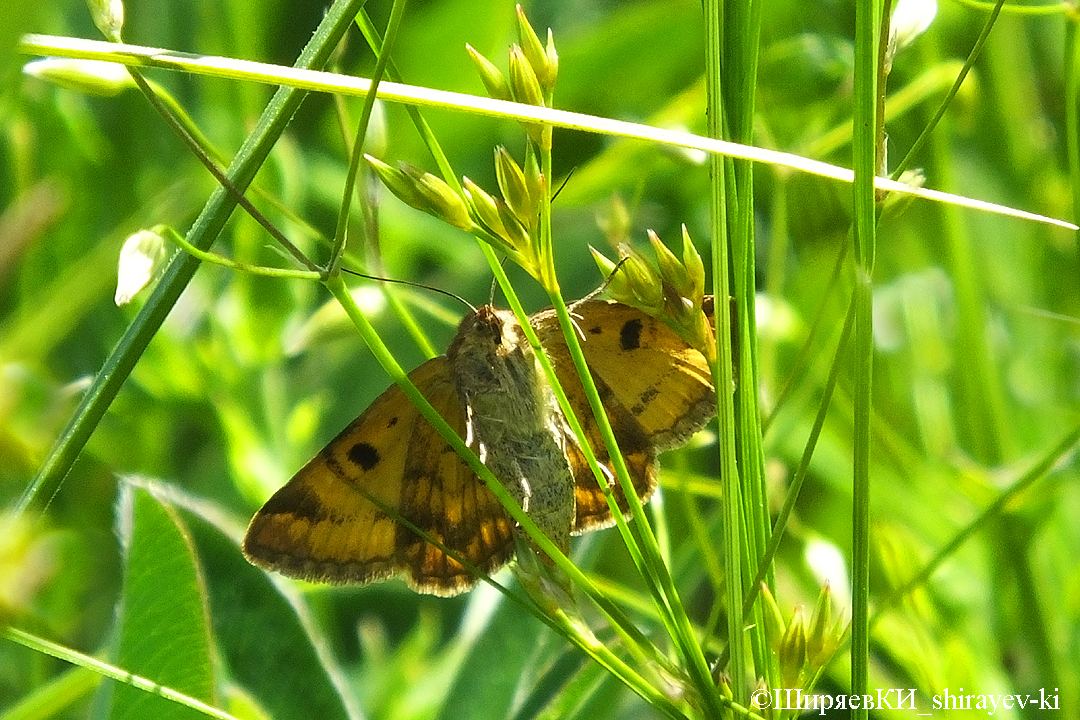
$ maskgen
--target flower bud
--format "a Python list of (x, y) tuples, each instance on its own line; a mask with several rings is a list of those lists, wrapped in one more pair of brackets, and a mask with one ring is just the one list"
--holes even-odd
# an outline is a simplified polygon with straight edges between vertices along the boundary
[(626, 304), (633, 304), (635, 298), (630, 277), (623, 270), (623, 262), (615, 263), (608, 259), (594, 247), (590, 246), (590, 250), (597, 265), (605, 279), (604, 292), (613, 299)]
[(420, 192), (427, 202), (427, 207), (420, 208), (441, 219), (453, 226), (466, 231), (472, 231), (474, 224), (467, 205), (460, 195), (456, 192), (442, 179), (430, 173), (416, 171), (413, 177), (417, 184)]
[(467, 198), (471, 205), (476, 215), (486, 227), (496, 235), (505, 238), (507, 232), (499, 213), (495, 198), (482, 189), (467, 177), (463, 177), (463, 183)]
[(500, 146), (495, 150), (495, 165), (497, 181), (504, 200), (524, 227), (529, 228), (534, 224), (536, 210), (523, 172), (504, 147)]
[(553, 90), (558, 73), (559, 65), (558, 55), (555, 46), (551, 29), (549, 27), (548, 32), (547, 44), (545, 50), (547, 70), (546, 84), (545, 85), (549, 93)]
[[(589, 249), (601, 273), (605, 277), (610, 277), (615, 270), (617, 265), (593, 247), (590, 244)], [(611, 284), (617, 283), (617, 278), (611, 277)], [(609, 284), (609, 289), (612, 287)]]
[(887, 64), (891, 67), (892, 60), (895, 54), (909, 45), (926, 30), (935, 17), (937, 10), (937, 0), (897, 0), (893, 8), (889, 28), (890, 32), (887, 57)]
[(681, 297), (689, 297), (691, 290), (688, 276), (684, 268), (678, 259), (662, 242), (653, 230), (648, 230), (647, 234), (656, 256), (660, 275), (664, 283), (668, 285)]
[(827, 581), (820, 592), (810, 621), (807, 642), (807, 653), (809, 658), (815, 658), (824, 646), (826, 641), (826, 637), (832, 617), (832, 607), (830, 587)]
[(543, 92), (550, 93), (554, 86), (558, 70), (558, 61), (550, 28), (548, 34), (548, 46), (544, 47), (528, 20), (521, 5), (517, 5), (518, 33), (521, 51), (534, 73), (539, 85)]
[(392, 167), (370, 155), (365, 154), (365, 159), (390, 191), (401, 200), (416, 209), (422, 201), (416, 188), (402, 169)]
[(647, 262), (625, 244), (620, 244), (618, 250), (620, 257), (620, 263), (613, 263), (592, 247), (589, 247), (599, 268), (605, 276), (604, 292), (612, 299), (637, 308), (654, 317), (662, 317), (664, 304), (662, 283)]
[(651, 315), (658, 317), (663, 314), (664, 299), (663, 282), (651, 265), (641, 254), (626, 245), (621, 245), (618, 250), (623, 262), (615, 276), (623, 274), (627, 281), (631, 296), (627, 303), (639, 308)]
[(778, 653), (778, 659), (783, 687), (790, 688), (802, 687), (802, 673), (806, 660), (807, 640), (805, 623), (802, 606), (798, 606), (779, 646)]
[(527, 152), (525, 167), (523, 172), (531, 208), (533, 209), (534, 218), (541, 204), (546, 185), (544, 176), (541, 170), (538, 162), (536, 152)]
[(142, 230), (128, 237), (121, 248), (118, 265), (117, 286), (114, 300), (117, 306), (127, 305), (134, 296), (151, 282), (163, 268), (167, 258), (164, 239), (157, 233), (147, 230)]
[(495, 99), (504, 100), (511, 100), (510, 89), (504, 76), (499, 69), (471, 46), (466, 43), (466, 49), (474, 63), (489, 96)]
[(704, 266), (684, 226), (683, 233), (683, 263), (662, 243), (653, 231), (647, 231), (657, 259), (658, 271), (639, 253), (624, 243), (619, 244), (618, 249), (622, 262), (615, 266), (594, 249), (591, 249), (600, 269), (607, 275), (605, 290), (611, 298), (632, 306), (664, 322), (692, 347), (700, 352), (712, 363), (716, 353), (711, 306), (707, 309), (704, 291)]
[[(520, 47), (515, 45), (511, 48), (509, 65), (510, 77), (510, 90), (513, 100), (520, 103), (540, 107), (545, 106), (542, 90), (534, 70)], [(541, 145), (545, 145), (544, 126), (534, 123), (524, 122), (523, 126), (532, 141)]]
[(122, 0), (87, 0), (88, 5), (93, 21), (99, 30), (110, 42), (121, 42), (121, 32), (124, 22), (124, 8)]
[(517, 102), (540, 107), (544, 107), (544, 102), (542, 90), (535, 72), (519, 45), (513, 45), (510, 52), (510, 81), (509, 85), (512, 97)]
[(466, 202), (440, 178), (403, 162), (396, 168), (390, 166), (369, 155), (365, 155), (365, 159), (390, 191), (404, 202), (417, 209), (432, 215), (454, 226), (470, 232), (475, 226), (470, 215)]
[(683, 245), (683, 262), (690, 285), (691, 299), (696, 307), (700, 307), (704, 296), (705, 286), (705, 271), (703, 262), (690, 237), (684, 223), (682, 227)]
[(833, 617), (834, 608), (830, 586), (827, 582), (822, 588), (810, 620), (807, 641), (807, 658), (812, 671), (816, 671), (825, 665), (844, 641), (848, 628), (842, 616)]
[(778, 648), (786, 630), (787, 626), (773, 595), (765, 583), (760, 583), (759, 600), (764, 618), (765, 632), (770, 646)]
[(496, 198), (496, 207), (505, 231), (503, 236), (516, 252), (526, 256), (531, 255), (531, 248), (530, 235), (527, 229), (520, 223), (515, 214), (505, 202)]
[(27, 63), (23, 68), (24, 73), (66, 88), (99, 96), (112, 97), (127, 89), (135, 87), (135, 83), (125, 66), (115, 63), (102, 61), (59, 58), (44, 58)]

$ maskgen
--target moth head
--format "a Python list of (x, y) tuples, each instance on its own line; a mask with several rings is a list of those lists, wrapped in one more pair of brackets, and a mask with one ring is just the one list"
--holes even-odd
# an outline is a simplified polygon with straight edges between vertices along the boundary
[(490, 306), (484, 306), (464, 318), (459, 326), (457, 334), (447, 351), (448, 357), (452, 359), (468, 355), (478, 356), (487, 355), (502, 357), (521, 349), (522, 345), (527, 345), (523, 332), (512, 311), (498, 310)]

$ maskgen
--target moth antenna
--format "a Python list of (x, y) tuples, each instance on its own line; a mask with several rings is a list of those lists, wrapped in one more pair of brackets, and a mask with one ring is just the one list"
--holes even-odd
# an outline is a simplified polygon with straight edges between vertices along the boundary
[(400, 284), (441, 294), (460, 302), (470, 309), (471, 312), (476, 312), (476, 308), (464, 298), (450, 291), (421, 283), (407, 280), (383, 277), (371, 275), (355, 271), (345, 267), (341, 267), (342, 271), (355, 276), (371, 280), (380, 282)]
[[(493, 276), (491, 283), (489, 294), (489, 298), (488, 305), (494, 305), (494, 297), (497, 287), (497, 281)], [(505, 266), (507, 258), (505, 256), (499, 260), (500, 266)]]
[(553, 202), (566, 186), (576, 170), (576, 166), (573, 167), (562, 181), (552, 197)]

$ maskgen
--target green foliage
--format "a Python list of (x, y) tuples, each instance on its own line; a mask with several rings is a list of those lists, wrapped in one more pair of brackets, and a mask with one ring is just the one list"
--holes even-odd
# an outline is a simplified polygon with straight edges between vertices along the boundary
[[(736, 376), (730, 456), (721, 461), (712, 436), (664, 459), (660, 494), (647, 509), (656, 538), (628, 551), (615, 529), (576, 539), (571, 558), (590, 584), (548, 621), (485, 586), (457, 600), (414, 596), (398, 581), (357, 589), (314, 587), (267, 576), (239, 554), (240, 530), (257, 506), (390, 383), (330, 292), (315, 280), (252, 276), (242, 266), (296, 267), (295, 259), (242, 211), (127, 79), (86, 86), (65, 66), (65, 88), (14, 70), (32, 57), (4, 53), (0, 83), (0, 501), (29, 507), (0, 520), (0, 718), (197, 716), (203, 701), (239, 717), (504, 718), (636, 717), (648, 712), (699, 717), (731, 698), (745, 703), (758, 678), (772, 688), (794, 680), (838, 696), (865, 675), (869, 689), (914, 688), (921, 713), (943, 692), (1057, 694), (1062, 718), (1080, 719), (1080, 594), (1077, 471), (1071, 457), (1080, 423), (1080, 268), (1074, 234), (1054, 227), (921, 200), (872, 204), (871, 192), (778, 167), (718, 161), (711, 169), (693, 152), (445, 110), (424, 110), (421, 134), (403, 106), (376, 106), (365, 151), (425, 182), (448, 224), (404, 205), (359, 165), (358, 191), (340, 219), (362, 98), (315, 95), (146, 68), (214, 149), (233, 182), (303, 254), (324, 265), (347, 227), (343, 267), (447, 289), (479, 305), (491, 294), (491, 248), (514, 251), (506, 273), (527, 312), (600, 285), (589, 246), (613, 257), (624, 240), (641, 252), (652, 230), (670, 246), (660, 275), (676, 278), (681, 237), (693, 237), (714, 283), (736, 298), (730, 356)], [(406, 5), (385, 79), (479, 95), (491, 92), (543, 105), (706, 134), (706, 103), (724, 102), (727, 136), (849, 167), (872, 164), (873, 127), (852, 146), (852, 119), (868, 119), (867, 83), (884, 86), (889, 155), (902, 159), (927, 127), (978, 39), (990, 7), (944, 3), (927, 32), (897, 54), (887, 80), (875, 72), (851, 8), (834, 4), (546, 0), (524, 8), (538, 33), (521, 35), (512, 3), (441, 0)], [(1076, 18), (1057, 8), (1001, 12), (967, 78), (912, 161), (927, 186), (1060, 218), (1078, 215)], [(354, 25), (337, 53), (333, 16), (312, 42), (327, 3), (147, 1), (125, 7), (125, 42), (289, 65), (311, 41), (305, 63), (368, 78), (377, 60)], [(408, 370), (445, 345), (460, 309), (422, 291), (349, 279), (358, 308), (391, 357)], [(160, 225), (235, 262), (227, 268), (177, 254), (161, 277), (123, 308), (113, 304), (117, 263), (126, 237)], [(12, 15), (18, 31), (99, 38), (86, 3), (64, 0)], [(710, 64), (701, 8), (724, 12), (717, 65)], [(867, 605), (856, 605), (855, 643), (824, 659), (851, 613), (852, 580)], [(386, 33), (390, 2), (369, 2), (373, 26)], [(718, 664), (747, 672), (717, 688)], [(917, 716), (907, 709), (870, 713), (883, 718)], [(854, 295), (858, 320), (842, 331)], [(442, 148), (432, 161), (425, 133)], [(718, 65), (718, 87), (702, 75)], [(488, 245), (455, 228), (471, 226)]]
[[(195, 561), (194, 550), (170, 509), (145, 492), (124, 485), (118, 509), (118, 533), (124, 553), (124, 584), (121, 591), (116, 631), (116, 661), (121, 667), (213, 705), (215, 693), (210, 653), (210, 637), (204, 591)], [(124, 684), (104, 688), (111, 694), (109, 716), (119, 718), (159, 717), (194, 718), (198, 713)], [(170, 602), (162, 603), (162, 588), (167, 588)]]

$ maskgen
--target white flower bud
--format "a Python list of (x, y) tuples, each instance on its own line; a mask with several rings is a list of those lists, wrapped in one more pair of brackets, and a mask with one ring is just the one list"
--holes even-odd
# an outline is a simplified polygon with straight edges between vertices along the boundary
[(897, 0), (893, 12), (890, 25), (890, 33), (888, 51), (888, 63), (890, 67), (895, 54), (909, 45), (926, 30), (936, 15), (937, 9), (937, 0)]
[(114, 96), (126, 89), (136, 87), (134, 82), (125, 66), (103, 61), (61, 58), (44, 58), (27, 63), (23, 68), (24, 74), (70, 89), (95, 95), (106, 96)]
[(166, 260), (165, 242), (161, 236), (150, 231), (144, 230), (131, 235), (124, 243), (119, 256), (117, 286), (114, 302), (119, 306), (127, 305), (137, 293), (150, 283), (163, 267)]
[(121, 42), (121, 32), (124, 22), (124, 8), (122, 0), (88, 0), (88, 4), (94, 23), (106, 38), (113, 42)]

